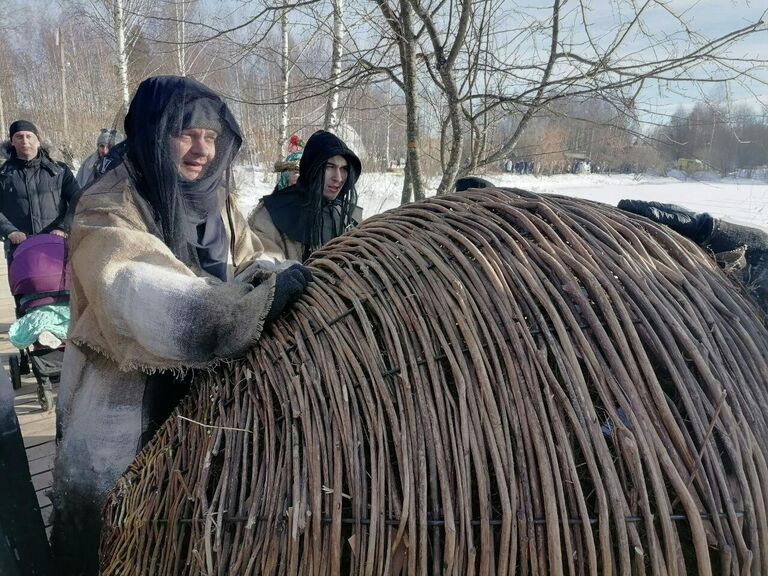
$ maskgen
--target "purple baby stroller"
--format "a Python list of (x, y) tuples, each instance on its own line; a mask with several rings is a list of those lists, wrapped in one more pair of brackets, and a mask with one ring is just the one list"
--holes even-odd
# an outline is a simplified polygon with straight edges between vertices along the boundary
[[(30, 237), (18, 246), (14, 252), (9, 269), (11, 291), (15, 299), (17, 320), (35, 308), (48, 304), (69, 302), (69, 274), (65, 239), (56, 235), (41, 234)], [(14, 388), (19, 388), (21, 375), (28, 374), (31, 368), (38, 385), (38, 397), (42, 408), (47, 411), (53, 409), (53, 399), (52, 382), (57, 382), (60, 376), (64, 352), (64, 344), (54, 348), (43, 345), (38, 341), (27, 348), (21, 350), (19, 356), (10, 356), (9, 367)]]

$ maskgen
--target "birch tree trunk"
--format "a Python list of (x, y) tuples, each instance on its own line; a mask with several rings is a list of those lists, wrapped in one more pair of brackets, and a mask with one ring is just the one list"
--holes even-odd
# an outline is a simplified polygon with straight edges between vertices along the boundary
[(288, 139), (289, 103), (289, 94), (291, 66), (289, 48), (289, 36), (288, 32), (289, 28), (288, 15), (289, 10), (287, 0), (284, 0), (281, 16), (281, 61), (282, 87), (280, 111), (280, 120), (279, 127), (276, 160), (281, 160), (283, 155), (283, 147)]
[(129, 106), (130, 98), (128, 76), (128, 52), (126, 42), (126, 26), (123, 0), (114, 0), (113, 17), (114, 32), (117, 43), (117, 54), (118, 72), (121, 86), (124, 109), (127, 111)]
[(333, 0), (333, 38), (332, 59), (330, 81), (331, 86), (326, 108), (324, 126), (325, 130), (334, 130), (338, 128), (340, 119), (338, 110), (339, 106), (340, 81), (343, 50), (343, 43), (345, 32), (343, 17), (344, 0)]
[(177, 48), (176, 52), (177, 60), (177, 64), (180, 76), (186, 76), (186, 57), (185, 34), (185, 17), (183, 5), (184, 0), (175, 0), (174, 6), (176, 21), (176, 44)]
[(69, 135), (68, 114), (68, 104), (66, 78), (66, 64), (64, 55), (63, 40), (61, 33), (61, 28), (57, 28), (55, 40), (59, 51), (58, 53), (59, 59), (62, 105), (63, 127), (63, 133), (64, 137), (63, 142), (64, 144)]
[(392, 117), (391, 109), (392, 103), (392, 83), (391, 79), (388, 83), (388, 90), (387, 113), (386, 128), (385, 151), (385, 169), (387, 172), (390, 168), (391, 163), (390, 144), (391, 121)]

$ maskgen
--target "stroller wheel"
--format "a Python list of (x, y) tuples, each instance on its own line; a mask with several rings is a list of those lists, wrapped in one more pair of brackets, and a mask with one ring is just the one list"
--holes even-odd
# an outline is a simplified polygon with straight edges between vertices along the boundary
[(51, 388), (50, 383), (39, 385), (38, 390), (38, 397), (41, 408), (44, 412), (51, 412), (54, 408), (54, 399), (53, 392)]
[(15, 355), (9, 356), (9, 368), (12, 385), (14, 390), (18, 390), (21, 386), (21, 375), (19, 357)]

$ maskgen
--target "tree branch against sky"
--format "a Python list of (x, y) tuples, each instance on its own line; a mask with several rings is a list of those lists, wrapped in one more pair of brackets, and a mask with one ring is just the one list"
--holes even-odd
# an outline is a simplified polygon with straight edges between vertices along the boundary
[[(530, 0), (523, 4), (510, 0), (224, 0), (217, 3), (183, 0), (65, 0), (54, 10), (33, 10), (47, 5), (41, 0), (9, 0), (12, 12), (19, 7), (32, 8), (34, 33), (22, 39), (12, 31), (0, 40), (6, 68), (16, 73), (0, 79), (5, 115), (38, 108), (55, 109), (62, 75), (83, 107), (75, 113), (87, 116), (87, 122), (70, 121), (70, 130), (88, 130), (91, 123), (108, 124), (103, 110), (117, 110), (128, 97), (138, 81), (150, 74), (186, 73), (217, 88), (247, 120), (249, 152), (270, 163), (290, 131), (307, 135), (323, 125), (349, 132), (368, 164), (406, 157), (403, 202), (424, 197), (426, 175), (439, 174), (438, 192), (450, 191), (457, 176), (496, 167), (511, 157), (520, 158), (535, 147), (536, 139), (549, 142), (554, 159), (568, 146), (594, 146), (595, 134), (611, 140), (619, 129), (627, 139), (662, 147), (672, 136), (658, 131), (700, 102), (717, 111), (706, 117), (735, 122), (730, 130), (714, 131), (723, 142), (729, 133), (740, 146), (749, 146), (733, 111), (756, 106), (755, 122), (768, 113), (768, 39), (765, 8), (742, 0), (733, 0), (725, 10), (716, 0)], [(61, 27), (68, 64), (56, 66), (48, 31)], [(30, 66), (48, 72), (32, 93), (33, 75), (23, 70)], [(123, 4), (123, 25), (115, 27), (115, 7)], [(44, 112), (59, 133), (61, 121), (52, 112)], [(123, 49), (118, 49), (119, 27), (126, 33)], [(109, 49), (124, 58), (105, 58)], [(720, 155), (718, 160), (746, 155)]]
[[(488, 86), (482, 95), (483, 105), (474, 106), (472, 118), (476, 119), (497, 107), (514, 108), (522, 113), (518, 129), (497, 149), (478, 161), (478, 165), (496, 162), (511, 152), (531, 117), (550, 102), (559, 99), (597, 96), (636, 106), (641, 100), (648, 106), (653, 97), (650, 89), (661, 84), (679, 86), (701, 82), (721, 81), (717, 74), (729, 73), (732, 78), (743, 78), (750, 68), (765, 66), (765, 61), (756, 57), (740, 63), (732, 58), (731, 51), (742, 41), (766, 30), (763, 13), (757, 13), (753, 22), (711, 35), (696, 31), (683, 12), (677, 13), (672, 9), (676, 2), (662, 3), (649, 0), (635, 8), (632, 3), (620, 1), (579, 4), (577, 10), (555, 0), (547, 17), (536, 17), (537, 11), (530, 11), (522, 25), (532, 33), (520, 35), (492, 56), (491, 65), (496, 75), (507, 79), (498, 90)], [(466, 94), (466, 98), (477, 100), (477, 94)], [(548, 41), (546, 57), (541, 56)], [(503, 32), (506, 24), (498, 23)]]
[[(209, 23), (201, 25), (201, 41), (222, 36), (237, 43), (236, 35), (257, 26), (258, 20), (279, 7), (295, 7), (302, 27), (320, 32), (318, 41), (332, 47), (327, 64), (316, 77), (301, 70), (306, 90), (293, 92), (287, 99), (296, 103), (316, 96), (326, 99), (325, 125), (339, 122), (338, 98), (341, 90), (354, 90), (364, 77), (385, 77), (405, 91), (408, 73), (414, 77), (412, 97), (402, 91), (412, 110), (411, 135), (425, 109), (417, 103), (419, 98), (428, 98), (437, 121), (434, 127), (442, 136), (443, 171), (439, 192), (449, 191), (457, 175), (496, 163), (511, 154), (532, 118), (559, 99), (598, 98), (614, 102), (616, 107), (628, 110), (649, 110), (654, 106), (653, 89), (682, 90), (684, 86), (724, 82), (760, 83), (766, 62), (758, 56), (736, 54), (733, 49), (765, 29), (764, 14), (743, 4), (743, 16), (729, 23), (717, 22), (714, 31), (688, 0), (646, 0), (638, 4), (629, 0), (605, 0), (573, 2), (534, 0), (522, 6), (492, 0), (476, 1), (407, 0), (416, 22), (407, 51), (402, 51), (402, 10), (394, 3), (389, 18), (379, 5), (379, 19), (367, 8), (372, 2), (346, 0), (343, 27), (339, 7), (330, 0), (301, 1), (279, 4), (251, 2), (232, 14), (231, 21), (219, 28)], [(516, 118), (516, 127), (502, 142), (491, 143), (488, 134), (497, 134), (496, 125), (512, 115)], [(416, 59), (410, 71), (406, 60), (410, 50)], [(342, 43), (338, 41), (341, 29), (349, 30)], [(327, 6), (336, 17), (329, 20)], [(259, 46), (252, 36), (250, 46)], [(379, 41), (389, 38), (389, 46)]]

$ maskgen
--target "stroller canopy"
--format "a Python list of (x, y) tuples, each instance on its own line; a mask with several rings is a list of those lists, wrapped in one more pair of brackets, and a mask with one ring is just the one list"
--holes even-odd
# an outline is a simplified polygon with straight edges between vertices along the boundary
[(41, 234), (30, 237), (15, 250), (9, 270), (9, 274), (12, 294), (19, 300), (19, 313), (22, 314), (33, 307), (68, 300), (69, 280), (66, 255), (66, 242), (64, 238), (49, 234)]

